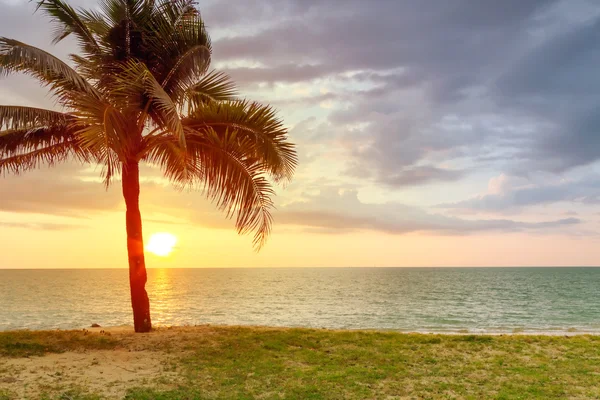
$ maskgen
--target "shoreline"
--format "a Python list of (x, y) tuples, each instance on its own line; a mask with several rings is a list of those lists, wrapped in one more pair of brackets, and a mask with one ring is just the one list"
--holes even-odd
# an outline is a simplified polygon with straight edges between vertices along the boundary
[[(482, 336), (567, 336), (600, 336), (600, 330), (579, 330), (575, 328), (562, 329), (534, 330), (522, 328), (515, 328), (511, 330), (472, 330), (464, 329), (441, 331), (443, 330), (409, 330), (382, 328), (339, 328), (296, 326), (241, 325), (213, 324), (199, 324), (197, 325), (154, 325), (153, 331), (159, 331), (167, 329), (208, 328), (242, 328), (272, 330), (300, 329), (309, 330), (337, 332), (386, 332), (411, 335), (430, 335), (467, 336), (471, 335)], [(113, 333), (134, 333), (133, 325), (116, 325), (118, 326), (95, 327), (61, 328), (33, 329), (27, 328), (4, 330), (0, 330), (0, 333), (23, 332), (71, 332), (86, 331), (98, 333), (102, 331)]]

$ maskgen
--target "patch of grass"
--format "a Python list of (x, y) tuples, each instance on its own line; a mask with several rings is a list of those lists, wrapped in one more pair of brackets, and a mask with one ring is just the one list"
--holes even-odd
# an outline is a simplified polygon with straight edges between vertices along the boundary
[[(245, 328), (214, 328), (212, 336), (191, 338), (188, 343), (189, 353), (181, 358), (182, 369), (186, 379), (183, 387), (174, 392), (164, 392), (166, 396), (193, 393), (189, 398), (273, 398), (334, 399), (355, 399), (384, 397), (431, 398), (471, 398), (478, 399), (502, 397), (509, 399), (525, 398), (530, 399), (599, 398), (600, 390), (594, 382), (600, 375), (600, 339), (596, 337), (557, 338), (553, 337), (508, 336), (500, 337), (472, 335), (464, 336), (410, 335), (387, 332), (354, 332), (293, 329), (279, 330), (265, 330)], [(143, 398), (132, 392), (130, 399)]]
[(16, 398), (16, 395), (8, 390), (0, 389), (0, 400), (11, 400)]
[[(236, 327), (163, 328), (148, 335), (115, 335), (113, 346), (121, 346), (125, 349), (165, 352), (164, 370), (176, 371), (177, 379), (151, 380), (147, 385), (139, 381), (132, 383), (125, 396), (126, 400), (217, 399), (353, 399), (376, 398), (471, 399), (529, 399), (600, 398), (600, 337), (590, 336), (563, 337), (529, 336), (428, 335), (370, 331), (346, 331)], [(31, 340), (23, 343), (36, 343), (44, 346), (63, 342), (47, 334), (32, 333)], [(97, 349), (98, 341), (84, 338), (71, 347), (89, 346)], [(70, 345), (62, 344), (57, 348), (68, 349)]]
[(81, 389), (72, 389), (55, 395), (49, 394), (42, 394), (39, 400), (102, 400), (102, 397), (94, 394), (89, 394)]
[(475, 335), (467, 335), (465, 336), (457, 336), (456, 335), (455, 340), (460, 341), (470, 342), (483, 343), (489, 343), (493, 341), (493, 339), (491, 336)]
[[(35, 399), (44, 400), (103, 400), (103, 397), (94, 394), (90, 394), (85, 391), (86, 390), (80, 389), (65, 390), (67, 391), (60, 390), (59, 393), (41, 393), (35, 396)], [(21, 398), (14, 393), (0, 389), (0, 400), (16, 400)], [(26, 397), (29, 398), (34, 398), (32, 397)]]
[(89, 333), (85, 331), (12, 331), (10, 332), (0, 332), (0, 356), (9, 357), (21, 357), (38, 356), (48, 353), (61, 353), (67, 351), (71, 351), (85, 349), (113, 349), (118, 347), (120, 341), (115, 337)]
[(183, 399), (190, 400), (198, 400), (207, 399), (196, 389), (185, 387), (172, 390), (160, 392), (149, 388), (135, 388), (129, 389), (124, 399), (125, 400), (179, 400)]

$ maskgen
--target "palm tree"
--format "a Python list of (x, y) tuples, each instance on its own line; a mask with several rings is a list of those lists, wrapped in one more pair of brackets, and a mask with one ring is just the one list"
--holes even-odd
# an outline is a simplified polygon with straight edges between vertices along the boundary
[(258, 250), (263, 246), (271, 228), (273, 184), (291, 179), (297, 162), (295, 147), (287, 139), (287, 131), (271, 107), (237, 98), (234, 84), (225, 74), (210, 70), (211, 43), (202, 19), (192, 0), (99, 0), (99, 7), (93, 10), (75, 9), (64, 0), (36, 0), (38, 9), (50, 16), (55, 25), (54, 44), (72, 35), (79, 45), (80, 54), (70, 55), (70, 65), (40, 49), (12, 39), (0, 37), (0, 74), (25, 73), (37, 79), (55, 95), (60, 111), (26, 107), (0, 105), (0, 172), (18, 174), (31, 169), (72, 159), (101, 165), (106, 187), (120, 174), (126, 209), (126, 222), (130, 285), (135, 332), (148, 332), (151, 328), (150, 307), (145, 285), (147, 280), (139, 203), (139, 163), (144, 162), (159, 166), (167, 178), (178, 186), (198, 186), (230, 217), (235, 216), (238, 233), (254, 232), (254, 245)]

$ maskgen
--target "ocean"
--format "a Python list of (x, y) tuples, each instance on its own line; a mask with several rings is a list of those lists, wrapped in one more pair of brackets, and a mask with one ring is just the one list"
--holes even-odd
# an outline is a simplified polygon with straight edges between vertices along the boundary
[[(149, 269), (148, 291), (150, 296), (152, 317), (155, 325), (247, 325), (355, 329), (381, 329), (411, 332), (470, 333), (600, 333), (600, 268), (330, 268), (264, 269)], [(81, 329), (96, 323), (105, 326), (132, 325), (127, 269), (75, 270), (0, 270), (0, 330), (31, 329)]]

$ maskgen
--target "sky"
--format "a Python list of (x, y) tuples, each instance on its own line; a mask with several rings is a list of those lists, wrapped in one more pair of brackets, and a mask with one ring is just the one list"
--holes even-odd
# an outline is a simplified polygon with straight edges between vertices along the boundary
[[(291, 141), (296, 142), (300, 163), (293, 182), (276, 190), (273, 234), (260, 254), (252, 250), (252, 236), (238, 236), (228, 220), (199, 192), (173, 190), (152, 165), (143, 167), (141, 206), (146, 237), (157, 232), (170, 232), (180, 239), (173, 254), (165, 259), (148, 254), (147, 265), (152, 268), (175, 267), (510, 266), (590, 266), (600, 264), (600, 7), (597, 0), (414, 1), (392, 0), (238, 0), (218, 1), (200, 0), (199, 7), (213, 40), (213, 67), (226, 72), (237, 82), (242, 96), (274, 105), (289, 129)], [(17, 176), (0, 176), (0, 268), (125, 268), (127, 263), (123, 203), (118, 184), (105, 191), (98, 167), (69, 163)], [(50, 45), (51, 24), (26, 0), (0, 0), (0, 35), (41, 47), (64, 59), (77, 48), (72, 41)], [(0, 104), (54, 107), (54, 100), (33, 80), (24, 76), (0, 77)], [(73, 6), (95, 7), (95, 0), (70, 0)]]

